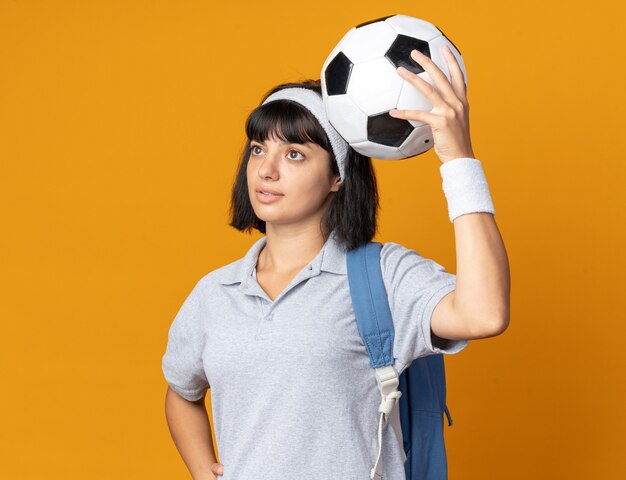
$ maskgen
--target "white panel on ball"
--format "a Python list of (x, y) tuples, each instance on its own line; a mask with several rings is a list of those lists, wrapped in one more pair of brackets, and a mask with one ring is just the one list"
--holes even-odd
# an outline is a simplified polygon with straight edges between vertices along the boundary
[(422, 124), (422, 126), (415, 128), (399, 148), (399, 150), (403, 153), (405, 157), (410, 157), (418, 155), (425, 152), (434, 146), (432, 132), (432, 128), (426, 124)]
[[(431, 111), (433, 107), (432, 103), (412, 84), (403, 80), (403, 84), (401, 90), (397, 104), (397, 109), (406, 110), (406, 109), (415, 110), (419, 110), (427, 112)], [(414, 120), (408, 120), (414, 126), (420, 126), (425, 123)], [(423, 78), (422, 74), (417, 75)]]
[(349, 143), (367, 141), (367, 117), (352, 100), (347, 94), (339, 95), (328, 96), (324, 101), (329, 120), (336, 130), (342, 132), (342, 137)]
[(417, 18), (404, 15), (396, 15), (386, 19), (385, 22), (391, 25), (397, 33), (417, 38), (426, 41), (433, 39), (441, 34), (440, 30), (438, 29), (431, 23)]
[(461, 69), (466, 84), (467, 86), (467, 77), (463, 60), (458, 51), (451, 42), (447, 40), (444, 36), (440, 36), (430, 41), (429, 46), (431, 53), (431, 59), (436, 63), (446, 76), (451, 83), (451, 76), (444, 56), (443, 47), (445, 45), (449, 46)]
[(389, 25), (383, 22), (377, 22), (353, 30), (349, 36), (345, 37), (345, 41), (342, 45), (342, 52), (355, 64), (373, 59), (383, 56), (397, 35), (394, 29)]
[(389, 61), (384, 57), (380, 57), (376, 59), (358, 64), (353, 67), (347, 93), (364, 112), (368, 115), (378, 114), (389, 110), (396, 105), (402, 84), (404, 80), (398, 74)]

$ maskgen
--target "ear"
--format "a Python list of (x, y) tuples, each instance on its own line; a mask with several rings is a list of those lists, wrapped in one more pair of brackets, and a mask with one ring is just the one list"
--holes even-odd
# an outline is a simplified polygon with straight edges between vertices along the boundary
[(335, 192), (339, 190), (343, 184), (343, 182), (340, 177), (339, 175), (336, 175), (334, 179), (334, 181), (331, 187), (331, 191), (335, 191)]

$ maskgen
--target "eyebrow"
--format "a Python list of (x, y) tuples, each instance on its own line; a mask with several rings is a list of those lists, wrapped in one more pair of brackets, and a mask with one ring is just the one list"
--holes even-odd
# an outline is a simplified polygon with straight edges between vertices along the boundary
[[(300, 143), (292, 142), (285, 142), (281, 140), (278, 141), (283, 145), (295, 145), (302, 146), (306, 148), (312, 148), (308, 145), (312, 142), (308, 142), (304, 144)], [(263, 141), (250, 140), (250, 143), (257, 143), (263, 145), (267, 144), (265, 143), (267, 142)]]

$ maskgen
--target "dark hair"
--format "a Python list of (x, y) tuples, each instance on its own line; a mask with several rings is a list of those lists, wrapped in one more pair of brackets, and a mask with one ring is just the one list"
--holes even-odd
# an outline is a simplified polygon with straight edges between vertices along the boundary
[[(251, 140), (263, 142), (270, 136), (275, 136), (286, 142), (293, 143), (303, 143), (312, 142), (318, 144), (328, 152), (333, 174), (340, 174), (328, 136), (315, 117), (308, 109), (294, 101), (281, 99), (264, 105), (259, 105), (247, 118), (245, 128), (247, 140), (241, 156), (238, 169), (232, 190), (229, 225), (241, 231), (249, 232), (253, 229), (266, 233), (266, 223), (257, 217), (250, 202), (246, 176)], [(350, 147), (346, 161), (343, 182), (323, 216), (321, 226), (324, 237), (336, 229), (337, 238), (348, 251), (372, 240), (377, 230), (377, 211), (379, 207), (379, 199), (375, 174), (371, 158), (360, 154)], [(263, 101), (274, 92), (291, 87), (307, 88), (321, 95), (321, 80), (305, 80), (299, 83), (284, 83), (273, 88), (264, 96)]]

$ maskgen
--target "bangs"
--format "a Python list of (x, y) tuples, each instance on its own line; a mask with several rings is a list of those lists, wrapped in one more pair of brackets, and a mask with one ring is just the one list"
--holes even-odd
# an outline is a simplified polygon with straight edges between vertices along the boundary
[(311, 142), (319, 145), (333, 156), (331, 145), (325, 132), (313, 114), (307, 109), (294, 101), (281, 99), (260, 106), (251, 113), (246, 123), (245, 131), (249, 141), (263, 142), (270, 138), (279, 139), (287, 143), (305, 144)]

